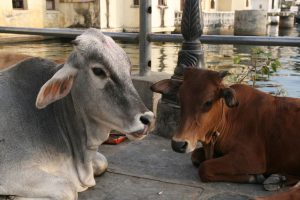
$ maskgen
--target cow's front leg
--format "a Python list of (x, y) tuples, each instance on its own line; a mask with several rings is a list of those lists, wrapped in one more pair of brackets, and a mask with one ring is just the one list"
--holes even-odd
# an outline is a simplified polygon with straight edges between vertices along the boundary
[(225, 181), (229, 182), (248, 183), (258, 183), (264, 181), (264, 179), (262, 175), (265, 171), (264, 164), (259, 161), (259, 159), (253, 160), (251, 163), (246, 157), (241, 154), (229, 154), (222, 157), (204, 161), (199, 168), (199, 176), (203, 182), (221, 182)]
[(97, 152), (96, 153), (94, 157), (92, 163), (93, 161), (93, 165), (94, 175), (97, 176), (98, 176), (102, 174), (106, 171), (108, 167), (108, 163), (107, 160), (101, 153)]

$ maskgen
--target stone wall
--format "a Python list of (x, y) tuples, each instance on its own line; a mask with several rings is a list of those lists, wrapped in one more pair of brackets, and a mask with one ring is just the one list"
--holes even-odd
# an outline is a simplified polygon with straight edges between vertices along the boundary
[(224, 32), (233, 32), (234, 22), (234, 12), (203, 12), (204, 32), (206, 34), (216, 34)]
[(39, 28), (43, 27), (44, 23), (43, 13), (43, 9), (41, 9), (45, 7), (45, 1), (26, 0), (24, 9), (14, 9), (11, 0), (0, 0), (0, 25), (3, 26), (27, 27), (35, 27)]

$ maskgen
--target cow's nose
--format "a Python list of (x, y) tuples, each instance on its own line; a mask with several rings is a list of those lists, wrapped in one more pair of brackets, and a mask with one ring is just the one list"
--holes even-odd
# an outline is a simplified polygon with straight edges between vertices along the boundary
[(154, 118), (154, 116), (152, 112), (147, 112), (141, 116), (140, 117), (140, 121), (145, 125), (149, 126), (153, 120)]
[(188, 145), (189, 144), (185, 141), (175, 141), (173, 139), (171, 145), (173, 150), (176, 152), (181, 153), (185, 153)]

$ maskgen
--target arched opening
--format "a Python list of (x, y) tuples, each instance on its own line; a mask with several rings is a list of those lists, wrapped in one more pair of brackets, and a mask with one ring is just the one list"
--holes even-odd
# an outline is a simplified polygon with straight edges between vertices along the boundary
[(211, 9), (215, 9), (215, 1), (213, 0), (211, 0), (211, 7), (210, 5)]

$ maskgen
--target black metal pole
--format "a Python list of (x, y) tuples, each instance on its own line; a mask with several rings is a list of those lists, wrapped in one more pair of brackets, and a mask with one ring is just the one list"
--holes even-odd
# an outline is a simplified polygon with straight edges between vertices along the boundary
[(151, 45), (149, 40), (148, 42), (148, 36), (151, 32), (152, 26), (151, 19), (152, 9), (151, 4), (151, 0), (144, 0), (140, 1), (140, 23), (139, 44), (139, 51), (140, 57), (139, 61), (140, 69), (140, 73), (138, 73), (142, 76), (147, 76), (151, 69)]
[[(181, 32), (183, 36), (184, 40), (182, 44), (182, 49), (179, 51), (177, 65), (171, 78), (174, 81), (178, 81), (183, 79), (184, 71), (187, 68), (205, 68), (204, 58), (204, 54), (202, 46), (200, 40), (200, 38), (203, 32), (203, 22), (201, 6), (201, 0), (186, 0), (185, 2), (182, 19), (181, 26)], [(176, 93), (173, 94), (163, 95), (162, 100), (172, 104), (178, 105)]]
[(179, 53), (177, 65), (174, 71), (173, 79), (182, 79), (185, 68), (190, 67), (202, 68), (205, 67), (204, 60), (203, 49), (200, 41), (200, 37), (203, 32), (203, 22), (201, 6), (201, 0), (186, 0), (183, 12), (182, 20), (181, 25), (181, 32), (183, 36), (184, 40), (182, 46), (182, 48)]

